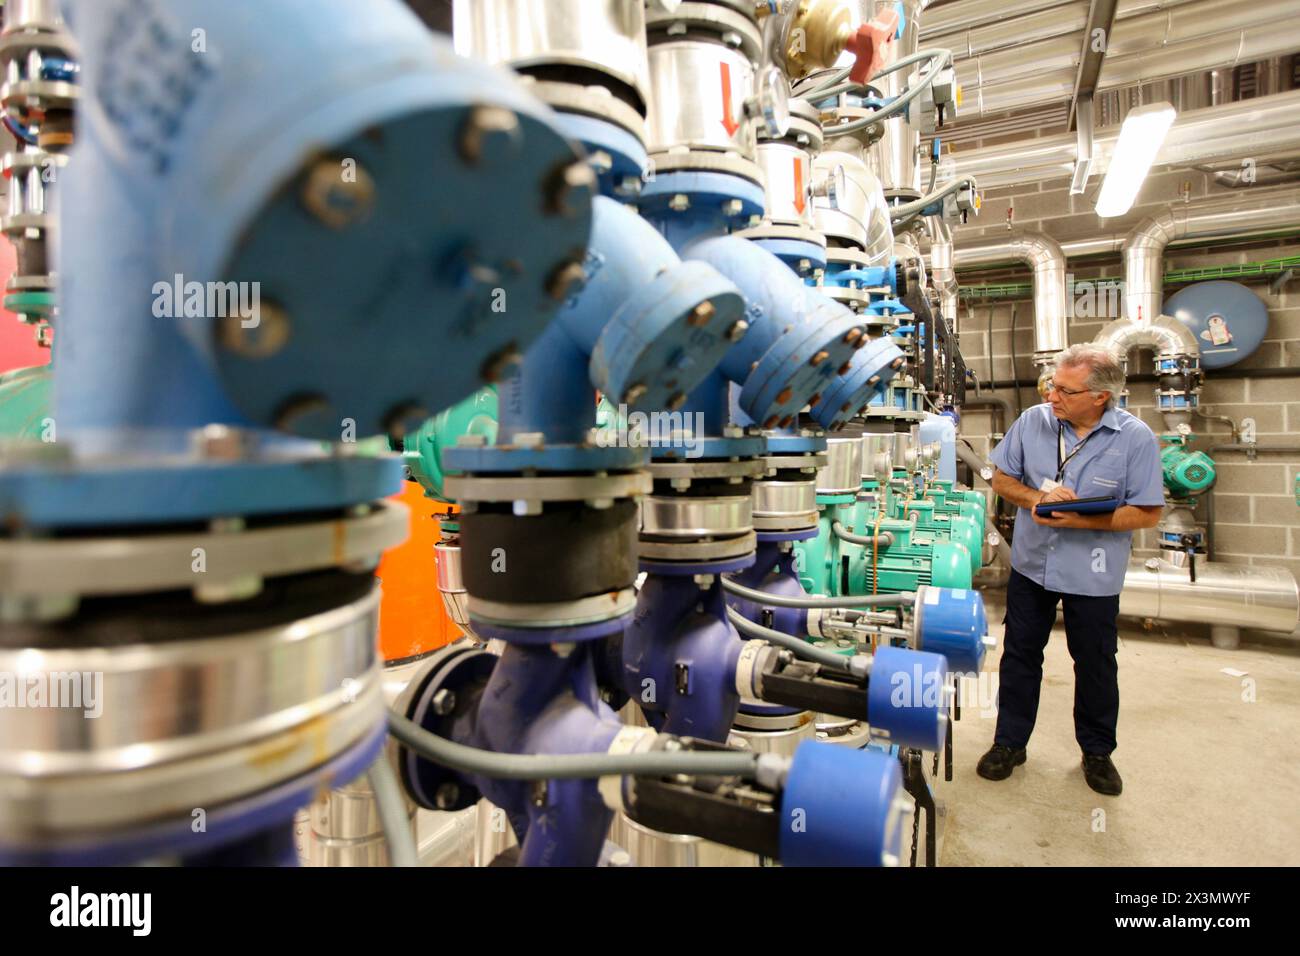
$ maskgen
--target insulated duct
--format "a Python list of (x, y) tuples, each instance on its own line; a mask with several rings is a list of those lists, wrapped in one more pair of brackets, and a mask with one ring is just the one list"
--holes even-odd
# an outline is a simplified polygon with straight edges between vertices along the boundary
[(1053, 356), (1067, 346), (1066, 259), (1060, 244), (1045, 234), (1034, 232), (1022, 232), (975, 243), (961, 243), (954, 249), (953, 262), (959, 268), (981, 267), (999, 263), (1020, 262), (1029, 266), (1033, 274), (1034, 304), (1034, 347), (1036, 364), (1042, 365), (1050, 362)]
[(1195, 561), (1196, 581), (1191, 583), (1189, 569), (1158, 558), (1132, 558), (1128, 566), (1121, 595), (1120, 613), (1126, 616), (1184, 623), (1195, 623), (1235, 627), (1247, 626), (1253, 629), (1290, 634), (1296, 629), (1300, 606), (1295, 576), (1285, 568), (1239, 565), (1203, 560)]
[[(1281, 56), (1300, 50), (1300, 21), (1296, 20), (1293, 0), (1262, 0), (1250, 7), (1248, 19), (1234, 0), (1208, 0), (1127, 19), (1112, 31), (1098, 81), (1097, 92)], [(966, 115), (980, 115), (1069, 99), (1072, 94), (1083, 44), (1081, 34), (1074, 33), (956, 61), (956, 73), (966, 95)]]
[[(1016, 4), (1016, 15), (1008, 18), (1007, 3), (994, 0), (963, 0), (963, 2), (938, 8), (928, 15), (920, 36), (926, 44), (952, 49), (955, 59), (964, 59), (1078, 32), (1086, 27), (1090, 5), (1089, 0), (1020, 0)], [(1188, 4), (1194, 0), (1120, 0), (1116, 5), (1115, 22), (1129, 20), (1137, 16)]]
[[(1176, 118), (1154, 161), (1154, 166), (1186, 166), (1247, 157), (1259, 162), (1273, 155), (1300, 151), (1300, 125), (1295, 121), (1300, 112), (1300, 91), (1290, 91), (1182, 113)], [(954, 156), (954, 176), (975, 178), (984, 189), (1070, 177), (1077, 154), (1077, 134), (1065, 133), (959, 153)], [(1095, 133), (1092, 174), (1096, 178), (1106, 173), (1119, 133), (1119, 126)]]
[(1163, 212), (1143, 220), (1129, 232), (1123, 243), (1126, 285), (1125, 314), (1134, 321), (1143, 322), (1162, 314), (1163, 297), (1164, 251), (1175, 240), (1234, 236), (1283, 230), (1300, 230), (1300, 189), (1271, 192), (1267, 197), (1256, 195), (1229, 195), (1191, 204), (1172, 204)]
[(939, 292), (942, 314), (950, 323), (955, 334), (959, 302), (959, 285), (955, 275), (952, 238), (950, 228), (941, 216), (927, 216), (926, 222), (930, 240), (930, 256), (931, 272), (934, 283)]
[(1121, 358), (1126, 357), (1131, 349), (1141, 347), (1152, 348), (1160, 358), (1171, 358), (1182, 355), (1199, 355), (1199, 349), (1195, 336), (1182, 322), (1164, 315), (1158, 315), (1153, 319), (1139, 322), (1124, 318), (1110, 322), (1099, 332), (1094, 341), (1112, 347)]
[[(867, 161), (876, 164), (874, 171), (879, 175), (886, 197), (914, 199), (921, 197), (919, 132), (904, 115), (883, 124), (884, 132), (879, 142), (868, 152)], [(890, 0), (875, 0), (872, 5), (873, 15), (878, 16), (902, 6), (903, 26), (902, 35), (888, 47), (886, 66), (917, 51), (920, 28), (920, 18), (926, 0), (904, 0), (900, 4)], [(880, 85), (881, 92), (888, 98), (895, 98), (910, 86), (917, 71), (913, 68), (886, 74)]]

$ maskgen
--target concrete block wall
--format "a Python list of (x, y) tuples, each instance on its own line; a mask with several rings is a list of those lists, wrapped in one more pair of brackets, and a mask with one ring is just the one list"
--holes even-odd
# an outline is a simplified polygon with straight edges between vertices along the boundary
[[(1260, 453), (1254, 462), (1238, 451), (1214, 454), (1219, 470), (1214, 492), (1214, 559), (1232, 563), (1285, 566), (1300, 578), (1300, 510), (1295, 501), (1294, 484), (1300, 469), (1300, 454)], [(1245, 282), (1269, 308), (1269, 328), (1264, 343), (1250, 358), (1229, 369), (1211, 373), (1202, 394), (1202, 409), (1237, 421), (1254, 418), (1258, 442), (1300, 445), (1300, 378), (1248, 378), (1242, 370), (1300, 366), (1300, 281), (1299, 277), (1273, 294), (1267, 279)], [(1062, 242), (1107, 233), (1122, 235), (1140, 219), (1183, 197), (1229, 192), (1195, 169), (1154, 173), (1145, 184), (1132, 212), (1103, 224), (1093, 210), (1097, 182), (1083, 196), (1069, 196), (1067, 179), (988, 191), (979, 219), (954, 231), (954, 245), (1006, 232), (1007, 209), (1013, 209), (1014, 228), (1041, 231)], [(989, 302), (963, 300), (957, 321), (965, 363), (984, 381), (1033, 380), (1033, 301), (1028, 297), (1022, 300)], [(1166, 257), (1166, 270), (1240, 263), (1300, 254), (1300, 240), (1285, 239), (1215, 247), (1172, 249)], [(1129, 409), (1159, 434), (1165, 428), (1154, 408), (1154, 384), (1137, 382), (1130, 389)], [(1124, 277), (1118, 255), (1069, 262), (1076, 280)], [(988, 453), (993, 414), (985, 409), (964, 414), (961, 432), (983, 455)], [(1029, 282), (1029, 274), (1024, 268), (958, 273), (963, 286), (993, 282)], [(1070, 343), (1090, 341), (1115, 314), (1071, 317), (1068, 329)], [(1230, 427), (1222, 422), (1196, 420), (1197, 448), (1232, 441)], [(1154, 530), (1135, 535), (1135, 555), (1156, 554)], [(1130, 363), (1130, 374), (1151, 372), (1150, 354), (1140, 353)], [(1033, 388), (1021, 388), (1021, 401), (1025, 408), (1041, 400)], [(994, 393), (1015, 401), (1015, 391), (1006, 387)], [(1203, 519), (1207, 511), (1203, 502), (1196, 513)], [(1013, 377), (1012, 344), (1016, 355)]]

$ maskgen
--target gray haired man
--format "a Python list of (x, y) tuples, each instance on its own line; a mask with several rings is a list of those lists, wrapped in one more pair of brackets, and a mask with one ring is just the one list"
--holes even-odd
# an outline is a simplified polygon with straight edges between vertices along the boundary
[[(1109, 755), (1115, 750), (1119, 700), (1116, 657), (1119, 598), (1130, 553), (1132, 530), (1156, 526), (1164, 503), (1158, 441), (1146, 424), (1116, 405), (1126, 379), (1120, 359), (1110, 349), (1095, 345), (1074, 345), (1058, 354), (1047, 392), (1048, 401), (1023, 412), (994, 451), (993, 491), (1017, 505), (1000, 674), (998, 723), (993, 747), (981, 758), (976, 771), (988, 780), (1006, 779), (1026, 758), (1026, 747), (1035, 723), (1042, 677), (1043, 653), (1056, 619), (1057, 605), (1063, 605), (1067, 644), (1075, 665), (1074, 723), (1086, 782), (1098, 793), (1119, 795), (1123, 782)], [(1063, 512), (1038, 515), (1036, 505), (1094, 497), (1115, 498), (1115, 510), (1096, 514)]]

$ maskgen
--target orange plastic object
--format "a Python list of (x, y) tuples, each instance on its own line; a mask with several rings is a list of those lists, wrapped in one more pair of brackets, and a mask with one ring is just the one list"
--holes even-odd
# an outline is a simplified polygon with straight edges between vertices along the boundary
[(884, 47), (893, 41), (898, 25), (898, 10), (890, 10), (867, 24), (862, 25), (846, 44), (846, 48), (855, 54), (856, 59), (850, 72), (850, 81), (859, 84), (865, 84), (874, 73), (884, 65), (885, 57)]
[(410, 508), (410, 536), (403, 544), (385, 553), (376, 573), (382, 584), (379, 627), (379, 648), (384, 661), (390, 662), (414, 657), (448, 644), (461, 636), (461, 631), (447, 615), (437, 587), (435, 548), (440, 536), (437, 516), (456, 509), (451, 506), (427, 498), (418, 484), (407, 482), (404, 490), (397, 498)]

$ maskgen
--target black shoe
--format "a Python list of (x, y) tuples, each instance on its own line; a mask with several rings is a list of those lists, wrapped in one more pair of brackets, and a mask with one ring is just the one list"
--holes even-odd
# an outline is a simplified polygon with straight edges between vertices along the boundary
[(994, 744), (991, 748), (980, 760), (977, 765), (977, 774), (986, 779), (997, 781), (1007, 779), (1011, 774), (1014, 767), (1025, 764), (1027, 756), (1025, 748), (1015, 749), (1001, 745)]
[(1086, 781), (1093, 790), (1104, 795), (1119, 795), (1122, 790), (1122, 780), (1116, 768), (1108, 755), (1084, 754), (1082, 758), (1082, 765)]

